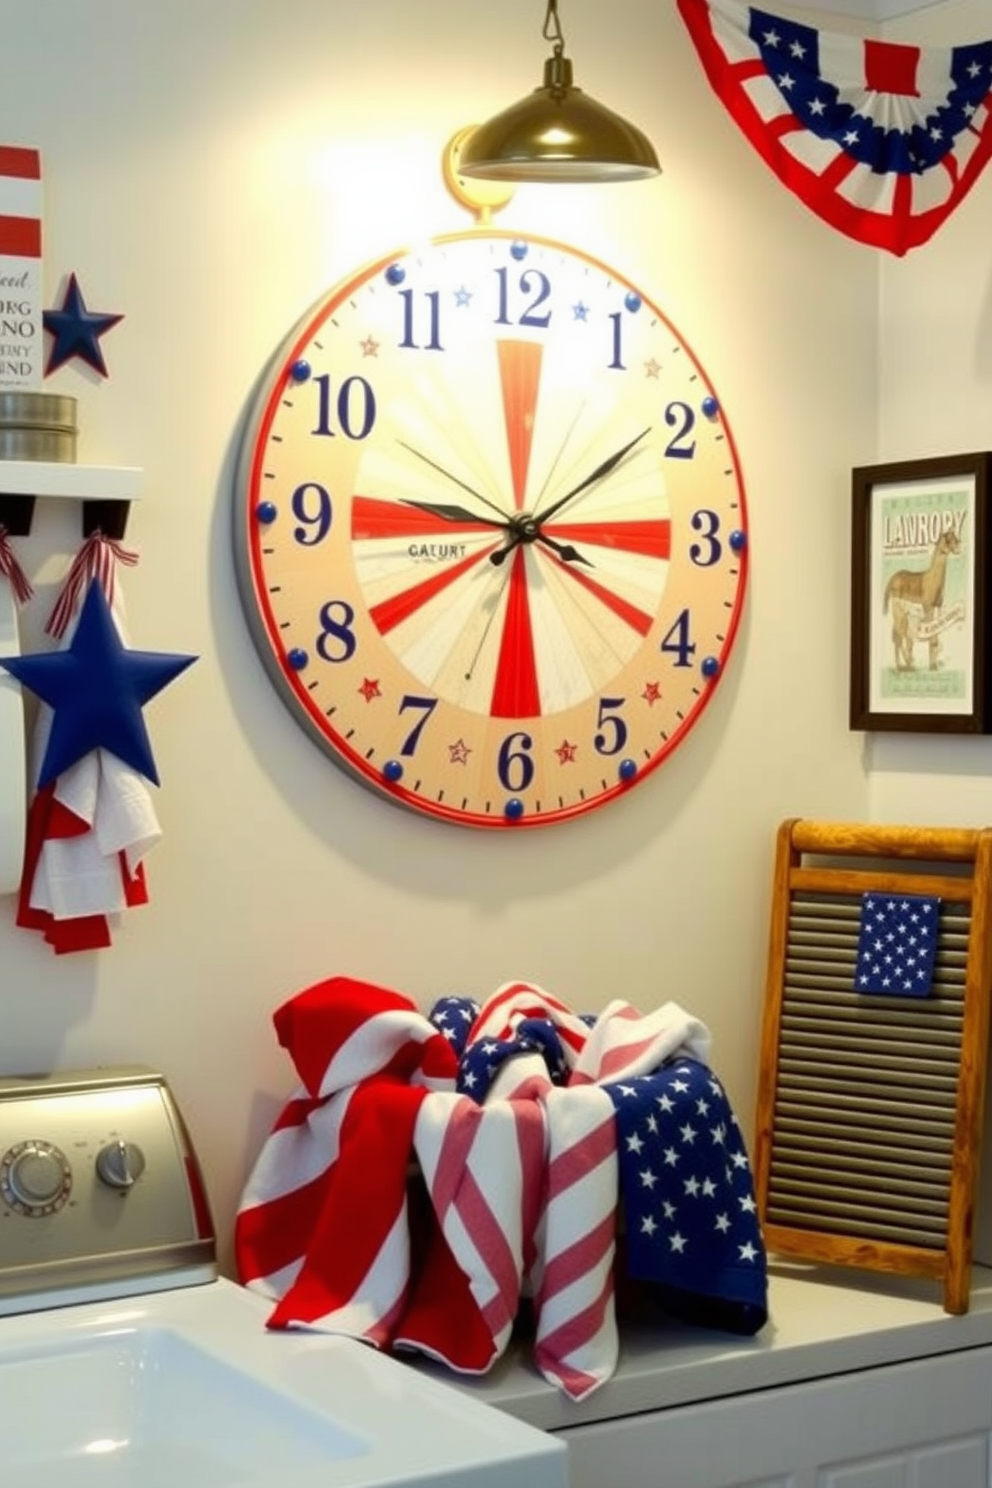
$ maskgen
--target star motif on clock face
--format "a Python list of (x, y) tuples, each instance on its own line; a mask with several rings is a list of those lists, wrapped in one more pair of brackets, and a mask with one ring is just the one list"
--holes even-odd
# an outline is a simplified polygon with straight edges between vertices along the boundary
[(448, 745), (449, 757), (449, 762), (453, 764), (467, 764), (471, 751), (463, 740), (459, 739), (455, 743)]
[(662, 695), (661, 692), (660, 684), (655, 681), (649, 681), (646, 684), (641, 696), (650, 705), (652, 705), (660, 700)]
[(456, 306), (462, 308), (468, 307), (471, 301), (472, 296), (471, 292), (464, 287), (460, 287), (454, 291), (455, 302)]
[(377, 357), (379, 349), (379, 344), (373, 337), (369, 336), (361, 341), (361, 346), (363, 357)]
[(589, 306), (581, 301), (574, 304), (572, 307), (573, 316), (576, 321), (587, 321), (589, 313)]
[(382, 696), (378, 679), (365, 678), (357, 691), (366, 698), (366, 702), (370, 702), (374, 699)]
[(577, 745), (569, 742), (566, 739), (555, 751), (561, 764), (574, 763), (576, 758)]
[(99, 342), (100, 338), (123, 319), (123, 315), (93, 312), (88, 310), (75, 274), (71, 273), (69, 278), (61, 308), (43, 311), (43, 327), (53, 339), (46, 368), (46, 377), (71, 360), (78, 357), (103, 377), (108, 377), (108, 372)]
[(650, 359), (645, 364), (645, 372), (647, 377), (653, 379), (658, 379), (661, 371), (661, 365), (656, 359)]

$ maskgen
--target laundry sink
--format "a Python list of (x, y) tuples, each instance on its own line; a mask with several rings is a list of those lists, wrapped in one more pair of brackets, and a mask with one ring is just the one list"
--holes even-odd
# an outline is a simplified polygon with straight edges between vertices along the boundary
[(204, 1285), (112, 1302), (61, 1307), (2, 1319), (0, 1327), (0, 1481), (24, 1488), (179, 1488), (305, 1488), (382, 1488), (403, 1483), (458, 1488), (565, 1488), (565, 1450), (542, 1433), (495, 1412), (359, 1343), (301, 1332), (268, 1333), (261, 1300), (222, 1279)]

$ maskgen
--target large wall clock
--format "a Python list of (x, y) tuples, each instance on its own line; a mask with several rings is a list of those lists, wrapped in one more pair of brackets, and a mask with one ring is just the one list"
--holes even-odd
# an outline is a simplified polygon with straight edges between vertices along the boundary
[(476, 827), (515, 828), (560, 822), (608, 803), (642, 779), (682, 742), (705, 707), (728, 662), (744, 597), (747, 560), (746, 496), (725, 413), (692, 350), (644, 292), (585, 253), (560, 243), (479, 226), (364, 266), (313, 309), (277, 354), (248, 425), (237, 480), (235, 548), (240, 587), (254, 641), (285, 703), (314, 739), (361, 781), (397, 802), (446, 821)]

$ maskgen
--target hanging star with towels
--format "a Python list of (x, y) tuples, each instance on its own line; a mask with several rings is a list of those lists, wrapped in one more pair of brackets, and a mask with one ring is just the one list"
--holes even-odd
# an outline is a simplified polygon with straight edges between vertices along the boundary
[(132, 650), (124, 646), (100, 583), (94, 579), (89, 586), (71, 644), (62, 651), (2, 659), (0, 665), (52, 708), (52, 725), (39, 776), (39, 790), (96, 748), (104, 748), (158, 786), (159, 781), (142, 712), (144, 705), (198, 658), (190, 656)]
[(91, 312), (87, 308), (75, 274), (71, 273), (61, 309), (44, 310), (43, 315), (44, 329), (52, 335), (53, 340), (45, 375), (49, 375), (74, 357), (79, 357), (103, 377), (109, 376), (98, 339), (123, 319), (123, 315)]

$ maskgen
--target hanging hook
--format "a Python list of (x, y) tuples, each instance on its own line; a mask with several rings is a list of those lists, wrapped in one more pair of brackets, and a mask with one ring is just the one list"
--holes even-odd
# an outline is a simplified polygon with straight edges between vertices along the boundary
[(548, 0), (548, 4), (542, 34), (545, 40), (553, 43), (554, 53), (559, 56), (564, 52), (564, 37), (558, 13), (558, 0)]

